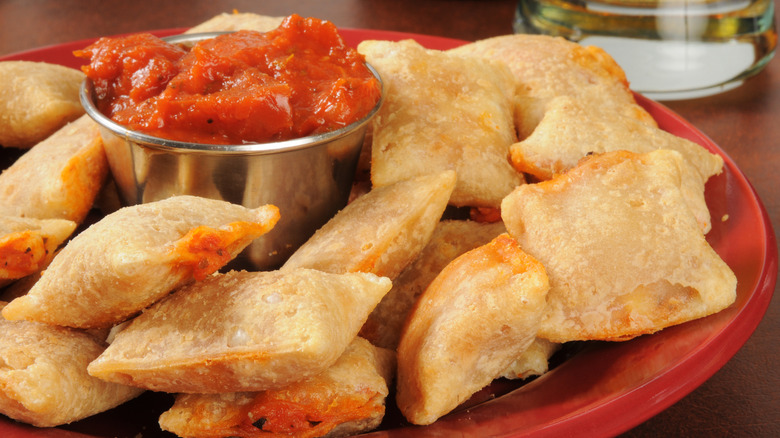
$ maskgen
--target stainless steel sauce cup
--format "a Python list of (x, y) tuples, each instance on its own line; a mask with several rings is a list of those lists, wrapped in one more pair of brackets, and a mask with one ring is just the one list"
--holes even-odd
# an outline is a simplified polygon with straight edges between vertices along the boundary
[[(279, 142), (229, 145), (216, 145), (174, 141), (151, 136), (126, 128), (103, 115), (95, 106), (93, 84), (88, 78), (81, 87), (80, 100), (86, 111), (99, 125), (111, 171), (123, 203), (128, 205), (156, 201), (172, 196), (186, 194), (222, 200), (252, 208), (267, 204), (277, 205), (282, 217), (273, 230), (258, 239), (243, 252), (232, 265), (260, 270), (273, 269), (279, 266), (322, 225), (347, 203), (368, 123), (382, 105), (382, 97), (365, 117), (341, 129), (321, 134)], [(215, 34), (190, 34), (165, 39), (172, 42), (188, 42), (210, 37)], [(376, 70), (369, 66), (374, 76), (381, 80)]]

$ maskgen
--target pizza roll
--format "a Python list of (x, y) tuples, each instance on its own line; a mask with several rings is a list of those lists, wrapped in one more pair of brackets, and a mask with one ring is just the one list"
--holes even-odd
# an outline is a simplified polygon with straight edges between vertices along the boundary
[(448, 200), (455, 184), (455, 174), (451, 170), (440, 173), (416, 177), (390, 185), (374, 189), (349, 204), (322, 227), (287, 260), (282, 269), (305, 267), (334, 273), (357, 272), (369, 272), (394, 279), (407, 265), (413, 261), (428, 242), (447, 205)]
[(333, 274), (307, 269), (252, 272), (238, 271), (215, 275), (182, 288), (142, 313), (117, 333), (111, 345), (87, 368), (91, 375), (107, 380), (164, 392), (206, 393), (256, 391), (279, 388), (298, 380), (320, 373), (333, 364), (355, 337), (368, 314), (390, 288), (391, 280), (368, 273)]
[(623, 70), (603, 49), (592, 46), (584, 46), (561, 38), (542, 35), (531, 35), (515, 34), (495, 37), (474, 42), (449, 50), (454, 54), (502, 61), (509, 67), (517, 81), (517, 91), (515, 95), (515, 119), (518, 136), (521, 141), (531, 134), (543, 117), (551, 100), (560, 96), (569, 96), (586, 105), (589, 111), (623, 115), (649, 126), (658, 126), (649, 113), (637, 104)]
[(96, 338), (79, 330), (28, 321), (8, 321), (0, 318), (0, 331), (4, 334), (0, 339), (0, 393), (0, 413), (16, 420), (40, 427), (51, 427), (73, 422), (112, 408), (139, 395), (143, 390), (137, 388), (106, 382), (90, 376), (87, 372), (87, 365), (105, 349), (105, 344)]
[(529, 173), (540, 179), (544, 180), (565, 172), (574, 167), (589, 154), (620, 150), (642, 153), (660, 149), (669, 149), (679, 151), (690, 165), (691, 169), (686, 168), (682, 175), (684, 181), (682, 187), (705, 233), (711, 229), (709, 211), (702, 195), (707, 179), (721, 172), (723, 165), (722, 158), (693, 142), (619, 114), (603, 115), (588, 111), (585, 107), (567, 96), (553, 100), (541, 123), (527, 139), (512, 145), (510, 157), (513, 164), (518, 170)]
[(160, 416), (161, 428), (181, 436), (196, 438), (201, 437), (258, 437), (276, 435), (303, 437), (345, 436), (373, 430), (380, 425), (385, 413), (385, 400), (389, 392), (388, 386), (394, 372), (395, 358), (394, 352), (376, 347), (364, 339), (357, 337), (335, 363), (320, 374), (292, 383), (280, 389), (257, 392), (206, 394), (179, 394), (172, 408)]
[(84, 110), (79, 101), (79, 89), (85, 75), (79, 70), (51, 63), (26, 61), (2, 61), (0, 65), (0, 145), (7, 147), (28, 148), (43, 140), (67, 123), (84, 114)]
[(508, 368), (504, 370), (500, 376), (509, 379), (524, 379), (545, 374), (549, 368), (549, 360), (553, 354), (560, 349), (561, 344), (551, 342), (545, 339), (537, 337), (531, 344)]
[(415, 424), (430, 424), (459, 405), (500, 375), (535, 339), (545, 306), (545, 299), (549, 286), (544, 267), (537, 261), (522, 251), (515, 240), (503, 233), (487, 244), (463, 254), (445, 267), (419, 299), (404, 328), (397, 351), (397, 404), (406, 419)]
[(705, 179), (720, 172), (723, 161), (721, 157), (708, 151), (700, 145), (629, 117), (618, 114), (606, 114), (590, 111), (587, 106), (573, 98), (567, 96), (552, 99), (549, 106), (536, 130), (527, 138), (513, 145), (511, 149), (511, 161), (520, 171), (529, 173), (540, 179), (548, 179), (565, 172), (578, 164), (581, 159), (590, 154), (622, 149), (642, 153), (658, 149), (670, 149), (678, 151), (695, 166)]
[(65, 126), (29, 150), (0, 175), (0, 213), (8, 215), (41, 219), (59, 218), (81, 223), (89, 211), (108, 174), (108, 165), (98, 127), (88, 116), (84, 116)]
[(253, 30), (265, 32), (275, 29), (280, 25), (285, 17), (275, 17), (246, 12), (242, 13), (235, 11), (231, 13), (222, 13), (211, 18), (185, 31), (186, 34), (208, 32), (247, 30)]
[(18, 279), (38, 272), (48, 265), (54, 255), (56, 250), (72, 233), (77, 226), (74, 222), (63, 219), (47, 219), (43, 220), (0, 215), (0, 285), (6, 280)]
[(524, 183), (523, 176), (512, 168), (507, 159), (509, 146), (516, 141), (511, 98), (514, 93), (514, 80), (509, 70), (501, 63), (455, 56), (439, 51), (426, 49), (410, 39), (402, 42), (378, 41), (364, 41), (357, 48), (378, 71), (386, 88), (386, 97), (383, 105), (373, 120), (371, 178), (373, 186), (382, 186), (415, 176), (448, 169), (456, 171), (458, 180), (449, 203), (456, 206), (497, 207), (503, 197), (517, 185)]
[(678, 151), (658, 150), (646, 154), (618, 151), (593, 156), (565, 174), (544, 182), (516, 189), (502, 204), (502, 216), (509, 232), (525, 250), (543, 263), (549, 275), (551, 288), (539, 336), (555, 342), (578, 340), (620, 340), (655, 332), (669, 326), (705, 316), (728, 307), (736, 298), (736, 276), (708, 244), (681, 190), (681, 175), (686, 164)]
[(392, 349), (396, 349), (405, 320), (419, 297), (431, 282), (447, 264), (465, 252), (487, 243), (500, 234), (506, 231), (503, 223), (482, 223), (466, 220), (444, 220), (437, 225), (429, 242), (414, 262), (407, 267), (393, 282), (393, 287), (369, 316), (368, 320), (361, 329), (360, 334), (377, 346)]
[(270, 205), (252, 209), (226, 202), (190, 196), (178, 196), (157, 202), (126, 207), (108, 215), (76, 236), (60, 251), (28, 294), (12, 301), (3, 311), (3, 316), (11, 320), (26, 319), (79, 328), (108, 327), (128, 318), (166, 295), (175, 288), (196, 279), (200, 279), (220, 269), (252, 241), (272, 228), (280, 216), (276, 207)]

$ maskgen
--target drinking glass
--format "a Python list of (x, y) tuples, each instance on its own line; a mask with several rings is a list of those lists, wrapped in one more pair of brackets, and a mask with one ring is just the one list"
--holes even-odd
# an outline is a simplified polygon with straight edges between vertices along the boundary
[(582, 44), (600, 46), (615, 59), (625, 71), (633, 89), (651, 98), (659, 100), (673, 100), (706, 96), (734, 88), (763, 68), (774, 55), (777, 39), (774, 6), (774, 0), (519, 0), (514, 25), (515, 33), (536, 33), (560, 36)]

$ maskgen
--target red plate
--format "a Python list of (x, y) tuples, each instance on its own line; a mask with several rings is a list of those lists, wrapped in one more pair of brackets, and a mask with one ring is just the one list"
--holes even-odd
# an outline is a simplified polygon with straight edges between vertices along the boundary
[[(426, 427), (415, 427), (405, 424), (389, 399), (388, 414), (383, 429), (369, 436), (575, 436), (586, 433), (590, 436), (611, 436), (632, 428), (671, 405), (703, 383), (729, 360), (752, 334), (767, 309), (773, 293), (778, 271), (776, 241), (769, 217), (756, 193), (744, 175), (727, 155), (705, 135), (666, 107), (637, 95), (638, 102), (653, 115), (663, 129), (693, 141), (725, 158), (724, 173), (710, 179), (706, 187), (706, 197), (712, 217), (712, 229), (707, 240), (738, 277), (737, 300), (731, 307), (715, 315), (621, 343), (583, 343), (569, 350), (569, 356), (545, 375), (524, 385), (514, 382), (500, 381), (478, 394), (463, 408)], [(171, 403), (170, 396), (148, 393), (113, 410), (70, 425), (52, 429), (37, 429), (0, 417), (0, 436), (44, 438), (170, 436), (158, 430), (157, 418)], [(383, 31), (343, 29), (343, 36), (353, 46), (364, 39), (397, 40), (411, 38), (430, 48), (445, 49), (461, 45), (463, 41), (429, 36)], [(74, 66), (80, 63), (71, 53), (92, 41), (79, 41), (34, 50), (0, 58), (44, 61)], [(154, 32), (161, 36), (179, 33), (179, 29)]]

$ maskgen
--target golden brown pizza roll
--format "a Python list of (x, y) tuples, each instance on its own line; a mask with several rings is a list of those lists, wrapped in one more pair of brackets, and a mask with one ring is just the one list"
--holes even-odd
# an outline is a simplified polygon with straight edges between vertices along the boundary
[(503, 223), (480, 223), (468, 220), (444, 220), (437, 225), (429, 242), (414, 262), (407, 267), (393, 282), (393, 287), (372, 312), (359, 333), (377, 346), (392, 349), (396, 348), (407, 316), (419, 297), (444, 267), (461, 254), (487, 243), (500, 234), (506, 231)]
[(654, 119), (636, 102), (623, 70), (606, 52), (599, 48), (591, 46), (586, 47), (559, 37), (536, 35), (515, 34), (495, 37), (478, 41), (450, 50), (454, 54), (498, 60), (506, 63), (514, 75), (518, 83), (515, 103), (516, 126), (519, 139), (524, 139), (534, 130), (546, 111), (549, 101), (560, 96), (570, 96), (586, 105), (590, 111), (621, 114), (651, 126), (656, 126)]
[(449, 203), (456, 206), (497, 207), (503, 197), (524, 180), (507, 162), (508, 148), (516, 139), (511, 98), (514, 93), (514, 79), (505, 64), (456, 56), (444, 52), (426, 49), (411, 40), (397, 42), (383, 41), (364, 41), (357, 48), (378, 71), (386, 87), (386, 96), (383, 106), (372, 121), (373, 130), (371, 179), (374, 186), (382, 186), (415, 176), (449, 169), (456, 171), (458, 180)]
[(539, 376), (545, 373), (549, 370), (549, 360), (552, 355), (560, 349), (561, 344), (556, 343), (537, 337), (531, 344), (500, 376), (509, 379), (524, 379), (535, 376)]
[(448, 200), (455, 184), (455, 174), (451, 170), (440, 173), (416, 177), (390, 185), (374, 189), (349, 204), (322, 227), (289, 258), (281, 269), (305, 267), (334, 273), (357, 272), (369, 272), (394, 279), (407, 265), (413, 261), (428, 242), (447, 205)]
[(390, 279), (367, 273), (334, 274), (306, 269), (254, 272), (238, 271), (215, 275), (184, 287), (144, 312), (117, 333), (111, 345), (88, 368), (91, 375), (107, 380), (165, 392), (206, 393), (256, 391), (279, 388), (298, 380), (318, 374), (333, 364), (355, 337), (371, 310), (391, 287)]
[(580, 160), (589, 154), (622, 149), (641, 153), (659, 149), (670, 149), (678, 151), (696, 167), (705, 179), (720, 172), (723, 162), (721, 157), (708, 151), (700, 145), (629, 117), (619, 114), (607, 114), (590, 111), (587, 106), (571, 97), (566, 96), (552, 99), (549, 106), (536, 130), (527, 138), (513, 145), (511, 149), (511, 158), (513, 163), (520, 171), (529, 173), (540, 179), (547, 179), (565, 172), (578, 164)]
[(459, 405), (500, 375), (535, 339), (545, 306), (545, 299), (549, 286), (544, 266), (520, 249), (516, 241), (504, 233), (487, 244), (463, 254), (444, 268), (419, 299), (404, 328), (397, 351), (397, 403), (406, 419), (415, 424), (430, 424)]
[(275, 17), (246, 12), (239, 12), (235, 11), (231, 13), (222, 13), (211, 18), (187, 30), (185, 33), (191, 33), (244, 30), (254, 30), (264, 32), (277, 28), (285, 17)]
[(385, 400), (389, 392), (388, 387), (394, 373), (395, 353), (386, 349), (377, 348), (364, 339), (357, 337), (335, 363), (320, 374), (298, 381), (279, 389), (260, 392), (251, 392), (208, 394), (179, 394), (172, 408), (160, 416), (161, 428), (183, 437), (199, 438), (204, 437), (255, 437), (272, 436), (327, 437), (352, 435), (372, 430), (379, 426), (385, 414)]
[(561, 97), (553, 100), (540, 124), (528, 138), (511, 146), (511, 162), (518, 170), (529, 173), (543, 180), (565, 172), (575, 166), (589, 154), (620, 150), (642, 153), (660, 149), (669, 149), (679, 151), (691, 166), (691, 170), (686, 169), (682, 176), (684, 180), (682, 187), (705, 233), (711, 229), (709, 211), (702, 195), (706, 181), (712, 176), (721, 172), (723, 165), (722, 158), (693, 142), (619, 114), (603, 114), (591, 111), (570, 97)]
[(57, 248), (72, 234), (76, 227), (76, 223), (63, 219), (34, 219), (0, 215), (0, 285), (6, 280), (12, 280), (21, 278), (40, 271), (51, 261)]
[(686, 163), (677, 151), (659, 150), (645, 154), (617, 151), (593, 156), (565, 174), (544, 182), (516, 189), (502, 204), (502, 215), (509, 232), (525, 250), (543, 263), (549, 275), (551, 287), (539, 336), (555, 342), (575, 340), (620, 340), (658, 331), (666, 327), (715, 313), (729, 306), (736, 297), (736, 276), (707, 242), (681, 190), (681, 175)]
[(139, 395), (142, 389), (106, 382), (90, 376), (87, 372), (87, 365), (105, 349), (105, 344), (96, 338), (79, 330), (28, 321), (10, 321), (0, 318), (0, 364), (0, 413), (16, 420), (40, 427), (50, 427), (70, 423), (112, 408)]
[(13, 300), (3, 311), (3, 316), (12, 320), (26, 319), (79, 328), (106, 327), (123, 321), (166, 295), (175, 288), (196, 279), (200, 279), (221, 268), (256, 238), (271, 229), (279, 218), (278, 208), (269, 205), (253, 209), (225, 202), (190, 196), (179, 196), (156, 202), (123, 208), (105, 217), (76, 236), (59, 252), (27, 295)]
[(8, 215), (41, 219), (59, 218), (81, 223), (89, 211), (108, 174), (108, 165), (98, 127), (88, 116), (84, 116), (65, 126), (29, 150), (0, 175), (0, 213)]
[(26, 61), (2, 61), (0, 65), (0, 145), (5, 147), (28, 148), (43, 140), (67, 123), (84, 114), (84, 110), (79, 101), (79, 88), (85, 76), (80, 70), (50, 63)]

